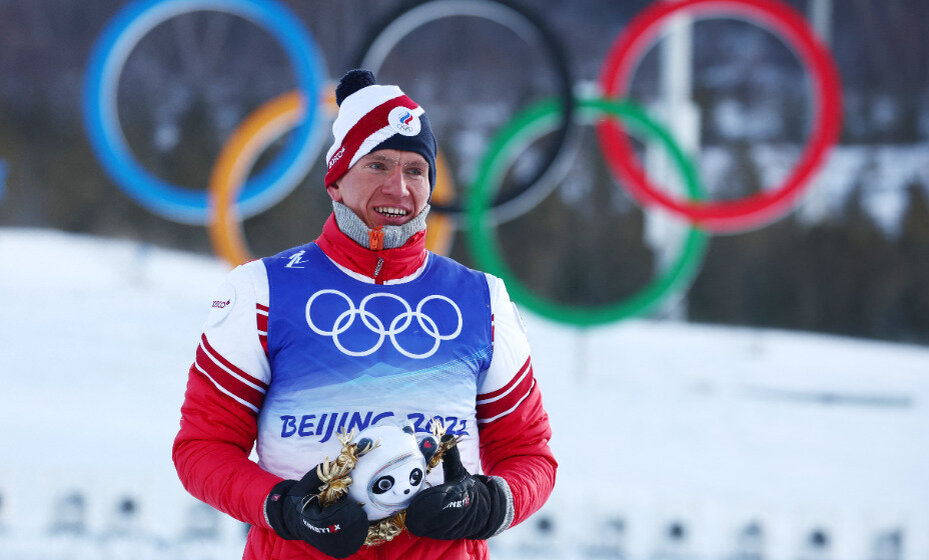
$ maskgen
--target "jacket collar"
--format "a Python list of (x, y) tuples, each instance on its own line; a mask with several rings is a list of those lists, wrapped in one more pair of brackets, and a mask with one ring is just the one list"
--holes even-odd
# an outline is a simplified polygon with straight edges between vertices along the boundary
[(359, 245), (340, 230), (336, 222), (334, 215), (330, 215), (324, 225), (322, 233), (315, 242), (329, 258), (341, 266), (371, 279), (378, 284), (412, 275), (424, 264), (427, 254), (425, 247), (425, 231), (416, 232), (403, 246), (390, 249), (373, 250)]

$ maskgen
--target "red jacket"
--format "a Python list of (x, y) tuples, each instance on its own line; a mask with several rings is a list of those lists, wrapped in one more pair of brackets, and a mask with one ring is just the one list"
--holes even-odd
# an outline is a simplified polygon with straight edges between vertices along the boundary
[[(244, 559), (279, 560), (329, 558), (301, 541), (284, 541), (269, 526), (264, 513), (265, 498), (282, 478), (263, 469), (249, 458), (257, 436), (257, 411), (261, 403), (262, 378), (210, 346), (205, 333), (195, 361), (190, 370), (179, 432), (173, 445), (173, 460), (182, 483), (192, 495), (239, 520), (252, 525), (244, 553)], [(475, 397), (479, 429), (480, 462), (484, 473), (505, 478), (513, 494), (513, 527), (541, 507), (553, 489), (557, 464), (547, 444), (552, 433), (528, 357), (515, 368), (509, 381), (493, 391)], [(422, 232), (402, 247), (371, 252), (345, 237), (331, 217), (317, 243), (331, 260), (354, 273), (373, 278), (376, 266), (380, 268), (378, 282), (407, 277), (421, 267), (427, 257)], [(446, 559), (487, 558), (486, 541), (438, 541), (416, 537), (404, 532), (392, 541), (375, 547), (363, 547), (353, 558), (441, 558)], [(263, 317), (260, 308), (255, 320), (255, 337), (261, 339)]]

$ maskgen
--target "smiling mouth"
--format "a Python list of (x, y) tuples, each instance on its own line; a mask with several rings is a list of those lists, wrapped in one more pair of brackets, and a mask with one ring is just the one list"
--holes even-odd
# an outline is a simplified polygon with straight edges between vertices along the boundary
[(394, 217), (400, 217), (404, 216), (408, 214), (407, 210), (401, 208), (391, 207), (375, 207), (374, 210), (378, 213), (385, 216)]

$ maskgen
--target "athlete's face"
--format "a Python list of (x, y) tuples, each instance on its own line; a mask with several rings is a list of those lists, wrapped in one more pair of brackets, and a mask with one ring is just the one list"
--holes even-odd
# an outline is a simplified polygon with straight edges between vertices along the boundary
[(371, 228), (389, 225), (402, 225), (421, 213), (428, 201), (430, 192), (428, 163), (419, 153), (389, 149), (382, 149), (370, 153), (361, 158), (336, 182), (327, 189), (333, 200), (343, 203), (352, 210)]

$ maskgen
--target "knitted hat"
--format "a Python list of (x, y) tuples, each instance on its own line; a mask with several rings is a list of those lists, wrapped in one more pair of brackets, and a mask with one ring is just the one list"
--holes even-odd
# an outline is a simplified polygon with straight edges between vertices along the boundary
[(327, 171), (324, 182), (327, 187), (337, 181), (362, 157), (376, 150), (391, 149), (414, 152), (423, 156), (429, 165), (429, 178), (430, 190), (435, 187), (436, 170), (435, 163), (437, 147), (428, 119), (421, 107), (407, 96), (396, 85), (377, 85), (371, 71), (355, 69), (348, 72), (343, 76), (336, 90), (336, 101), (339, 107), (338, 115), (332, 126), (334, 142), (327, 153)]

